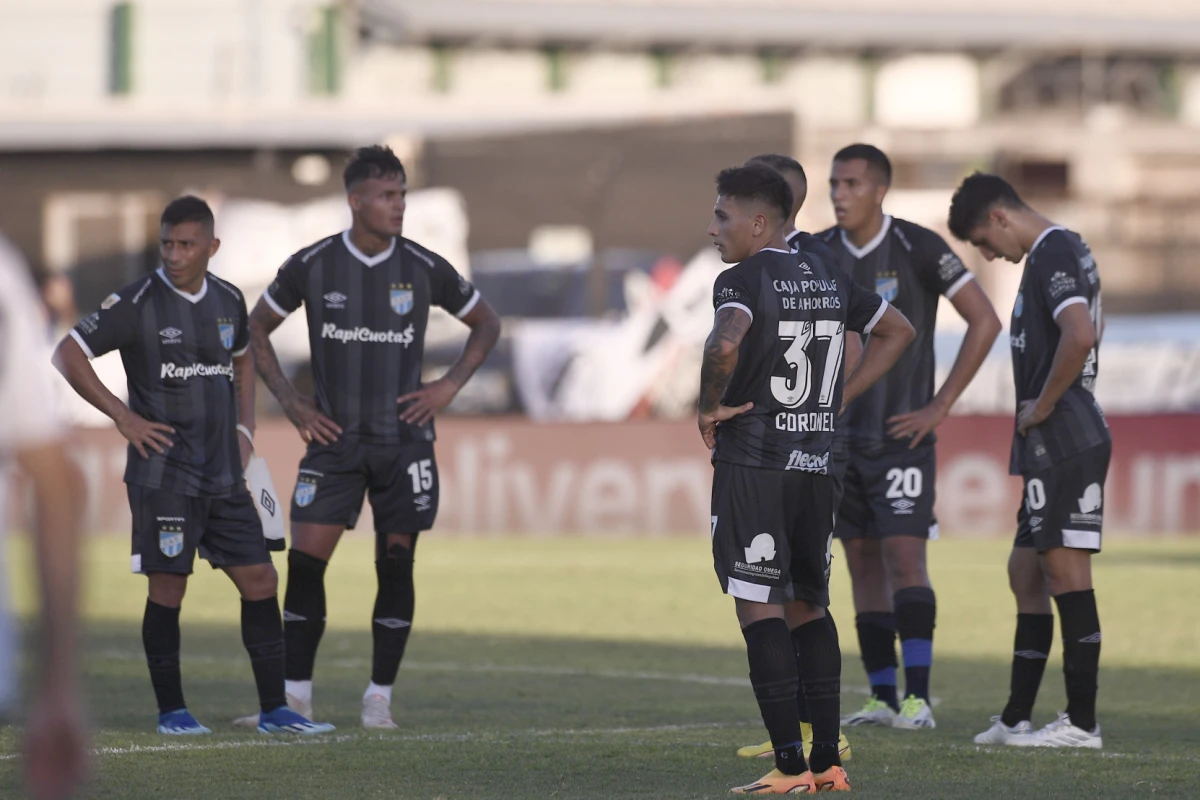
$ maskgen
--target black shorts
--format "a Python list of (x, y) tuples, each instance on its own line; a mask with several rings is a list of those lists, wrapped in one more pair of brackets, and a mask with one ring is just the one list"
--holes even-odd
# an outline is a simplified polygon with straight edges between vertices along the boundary
[(439, 501), (438, 473), (432, 443), (424, 442), (405, 445), (367, 445), (340, 439), (331, 445), (311, 444), (300, 464), (298, 479), (291, 505), (291, 517), (294, 521), (354, 528), (360, 514), (365, 492), (370, 500), (377, 534), (414, 533), (433, 528)]
[(936, 469), (936, 452), (934, 446), (923, 446), (913, 450), (898, 450), (870, 456), (852, 452), (844, 483), (844, 489), (838, 511), (835, 535), (840, 539), (869, 538), (885, 538), (895, 536), (910, 536), (922, 538), (937, 538), (937, 525), (934, 513)]
[(1103, 491), (1111, 454), (1111, 444), (1105, 444), (1072, 456), (1046, 469), (1022, 476), (1024, 484), (1024, 498), (1017, 515), (1017, 533), (1013, 547), (1034, 548), (1040, 553), (1061, 547), (1100, 552), (1101, 546), (1103, 511)]
[(256, 565), (271, 562), (258, 512), (249, 492), (243, 486), (229, 496), (218, 498), (196, 498), (164, 490), (128, 485), (127, 489), (133, 522), (131, 570), (135, 573), (161, 572), (187, 575), (192, 573), (196, 551), (215, 568)]
[(830, 454), (830, 474), (833, 480), (833, 500), (835, 512), (839, 507), (845, 488), (845, 480), (850, 458), (848, 445), (843, 439), (840, 444), (836, 438)]
[(711, 514), (714, 566), (724, 592), (730, 595), (755, 602), (779, 604), (802, 599), (820, 606), (828, 606), (828, 575), (833, 522), (832, 479), (828, 476), (799, 471), (769, 470), (718, 462), (714, 466)]

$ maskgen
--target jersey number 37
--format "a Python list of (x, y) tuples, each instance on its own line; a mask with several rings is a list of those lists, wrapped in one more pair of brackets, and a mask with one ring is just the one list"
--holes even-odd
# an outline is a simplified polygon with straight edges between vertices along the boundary
[(775, 399), (786, 407), (793, 408), (803, 405), (809, 398), (813, 382), (813, 366), (807, 350), (814, 340), (828, 340), (829, 344), (820, 376), (819, 404), (826, 407), (832, 404), (844, 349), (844, 323), (833, 320), (799, 321), (780, 320), (778, 332), (780, 339), (791, 342), (783, 355), (790, 368), (789, 375), (771, 377), (771, 390)]

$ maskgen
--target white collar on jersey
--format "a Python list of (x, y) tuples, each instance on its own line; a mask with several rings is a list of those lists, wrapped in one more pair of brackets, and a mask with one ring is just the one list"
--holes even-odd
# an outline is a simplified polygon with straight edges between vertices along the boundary
[(776, 248), (763, 248), (758, 252), (776, 252), (790, 255), (794, 254), (789, 250), (784, 250)]
[(892, 219), (891, 215), (884, 215), (883, 222), (880, 230), (875, 237), (860, 249), (853, 244), (848, 238), (844, 229), (839, 229), (841, 240), (843, 244), (851, 255), (857, 259), (863, 258), (879, 246), (884, 240), (889, 232)]
[(183, 291), (174, 286), (165, 274), (163, 267), (160, 266), (155, 272), (170, 289), (193, 304), (200, 302), (206, 296), (208, 284), (206, 277), (199, 292), (194, 294)]
[(352, 242), (350, 238), (349, 230), (345, 230), (342, 235), (343, 242), (351, 254), (367, 266), (372, 267), (387, 260), (394, 253), (396, 246), (396, 238), (393, 237), (387, 249), (373, 256), (368, 256), (359, 250)]
[(1065, 227), (1058, 225), (1052, 225), (1047, 228), (1039, 235), (1030, 248), (1027, 255), (1032, 254), (1049, 234), (1055, 231), (1066, 230)]

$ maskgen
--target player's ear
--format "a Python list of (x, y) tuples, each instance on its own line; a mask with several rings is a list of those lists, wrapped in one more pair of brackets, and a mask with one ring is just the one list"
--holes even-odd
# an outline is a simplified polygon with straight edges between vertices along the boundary
[(218, 252), (221, 243), (219, 239), (215, 237), (211, 239), (209, 247), (208, 257), (211, 258)]
[(348, 195), (348, 202), (352, 211), (357, 212), (361, 210), (362, 206), (362, 199), (360, 194), (356, 191), (351, 191)]

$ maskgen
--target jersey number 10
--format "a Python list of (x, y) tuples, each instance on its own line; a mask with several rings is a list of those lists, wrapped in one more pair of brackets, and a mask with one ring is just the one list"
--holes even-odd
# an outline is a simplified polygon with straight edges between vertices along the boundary
[(832, 404), (844, 349), (844, 324), (834, 320), (818, 320), (814, 321), (779, 321), (779, 338), (792, 341), (783, 355), (793, 373), (786, 376), (772, 376), (771, 381), (771, 390), (775, 399), (786, 407), (794, 408), (804, 404), (809, 397), (812, 386), (812, 364), (807, 352), (809, 345), (815, 340), (829, 340), (829, 345), (826, 353), (824, 367), (821, 371), (821, 383), (818, 401), (821, 406), (828, 406)]

